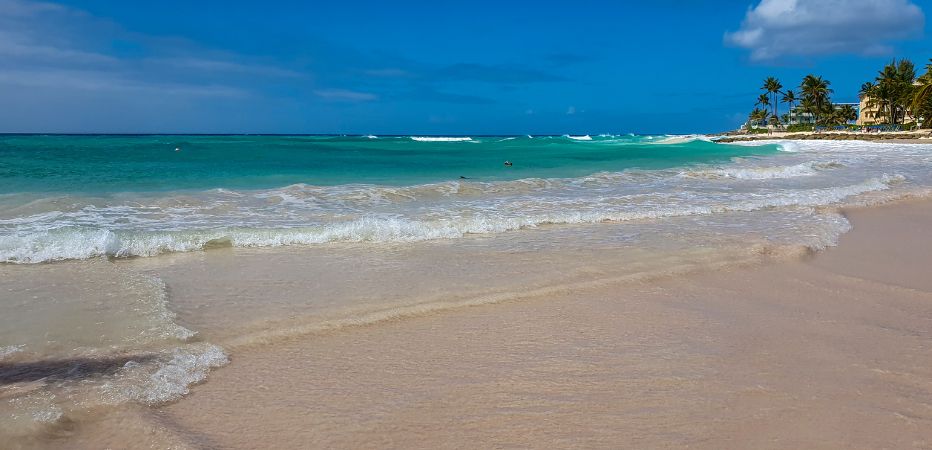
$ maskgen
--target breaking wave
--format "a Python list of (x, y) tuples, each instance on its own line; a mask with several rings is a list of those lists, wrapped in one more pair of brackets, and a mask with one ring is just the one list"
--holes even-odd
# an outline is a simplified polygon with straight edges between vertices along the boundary
[(423, 142), (457, 142), (472, 141), (472, 137), (417, 137), (413, 136), (409, 138), (414, 141)]
[(682, 172), (682, 176), (701, 178), (731, 178), (745, 180), (759, 180), (780, 179), (817, 175), (820, 171), (844, 167), (842, 163), (834, 162), (818, 162), (812, 161), (788, 166), (756, 167), (731, 167), (715, 169), (686, 171)]
[(404, 217), (397, 214), (368, 215), (354, 219), (313, 226), (277, 228), (247, 227), (147, 231), (143, 230), (118, 230), (71, 227), (0, 237), (0, 261), (11, 263), (36, 263), (69, 259), (86, 259), (99, 256), (122, 257), (145, 257), (171, 252), (184, 252), (216, 247), (271, 247), (345, 242), (398, 243), (460, 238), (472, 234), (498, 233), (557, 224), (579, 224), (715, 214), (737, 211), (752, 211), (775, 207), (813, 207), (833, 204), (855, 195), (889, 189), (891, 185), (903, 181), (905, 177), (884, 175), (851, 185), (816, 189), (777, 189), (764, 196), (729, 198), (728, 202), (680, 200), (665, 206), (645, 204), (647, 200), (631, 203), (631, 197), (626, 195), (612, 198), (601, 197), (594, 200), (574, 199), (559, 201), (547, 199), (501, 206), (486, 204), (481, 209), (474, 207), (466, 214), (462, 211), (447, 211), (443, 214), (429, 214), (418, 217)]
[(669, 135), (658, 139), (650, 141), (651, 144), (665, 145), (684, 144), (699, 141), (708, 142), (712, 142), (712, 139), (704, 135)]

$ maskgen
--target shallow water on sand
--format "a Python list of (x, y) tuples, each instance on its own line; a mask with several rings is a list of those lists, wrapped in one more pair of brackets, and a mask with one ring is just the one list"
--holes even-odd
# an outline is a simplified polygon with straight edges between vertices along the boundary
[(694, 234), (685, 239), (655, 230), (653, 238), (642, 234), (635, 241), (624, 227), (588, 225), (587, 230), (556, 227), (455, 241), (424, 242), (414, 245), (346, 245), (323, 248), (245, 249), (229, 248), (138, 259), (71, 261), (40, 265), (0, 265), (6, 299), (20, 299), (2, 302), (0, 337), (11, 344), (0, 362), (1, 432), (22, 438), (60, 435), (96, 412), (133, 405), (155, 405), (177, 400), (231, 357), (341, 330), (470, 306), (543, 297), (606, 285), (677, 276), (698, 270), (755, 263), (783, 252), (794, 255), (806, 252), (804, 246), (782, 246), (748, 234), (740, 240)]
[[(151, 446), (163, 448), (427, 448), (506, 447), (616, 448), (620, 445), (644, 448), (836, 448), (925, 447), (932, 439), (929, 400), (932, 396), (928, 324), (932, 317), (932, 287), (919, 267), (931, 250), (926, 240), (903, 242), (923, 233), (932, 219), (928, 203), (922, 214), (878, 213), (873, 222), (855, 221), (857, 240), (805, 261), (676, 276), (627, 283), (581, 284), (488, 307), (461, 308), (301, 338), (292, 334), (234, 349), (231, 365), (217, 371), (187, 399), (152, 409), (126, 405), (40, 441), (46, 446), (68, 448)], [(702, 259), (679, 254), (679, 262)]]
[[(562, 296), (624, 284), (676, 278), (688, 273), (729, 268), (802, 255), (834, 245), (851, 224), (837, 209), (843, 205), (880, 203), (895, 198), (927, 195), (932, 187), (932, 146), (853, 143), (789, 143), (779, 152), (728, 148), (745, 156), (679, 166), (606, 172), (575, 178), (537, 178), (491, 181), (458, 181), (406, 186), (358, 185), (321, 186), (299, 185), (273, 189), (178, 192), (81, 193), (63, 197), (34, 193), (0, 196), (0, 281), (0, 436), (10, 436), (27, 446), (66, 442), (99, 414), (118, 410), (136, 418), (149, 416), (150, 407), (178, 401), (219, 368), (240, 356), (260, 354), (337, 331), (478, 305)], [(153, 422), (140, 419), (139, 433)]]

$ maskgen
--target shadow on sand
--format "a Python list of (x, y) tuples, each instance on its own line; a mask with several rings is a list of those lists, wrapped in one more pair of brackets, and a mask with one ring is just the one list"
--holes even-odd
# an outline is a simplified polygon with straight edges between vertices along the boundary
[(154, 359), (155, 355), (130, 355), (126, 356), (103, 358), (78, 358), (23, 362), (0, 362), (0, 386), (11, 384), (44, 380), (51, 381), (82, 380), (96, 375), (112, 375), (125, 366), (129, 362), (143, 363)]

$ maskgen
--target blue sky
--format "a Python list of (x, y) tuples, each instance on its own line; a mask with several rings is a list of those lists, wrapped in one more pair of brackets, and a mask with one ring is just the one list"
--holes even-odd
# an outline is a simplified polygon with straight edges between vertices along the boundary
[(522, 2), (518, 1), (422, 2), (179, 1), (141, 2), (94, 0), (51, 2), (0, 0), (0, 132), (137, 132), (427, 134), (662, 133), (714, 132), (739, 127), (752, 107), (763, 78), (773, 74), (792, 87), (808, 72), (830, 79), (837, 101), (855, 101), (858, 87), (893, 57), (907, 57), (923, 67), (932, 55), (925, 17), (931, 1), (903, 0), (771, 0), (699, 2), (660, 0), (649, 2)]

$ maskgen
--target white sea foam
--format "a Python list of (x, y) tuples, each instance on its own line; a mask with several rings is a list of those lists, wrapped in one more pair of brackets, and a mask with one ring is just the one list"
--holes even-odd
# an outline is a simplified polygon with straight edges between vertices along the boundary
[(52, 393), (45, 391), (41, 391), (23, 396), (17, 396), (7, 401), (13, 411), (10, 415), (11, 423), (5, 423), (6, 426), (14, 425), (10, 428), (28, 428), (35, 425), (52, 424), (59, 420), (63, 415), (63, 411), (56, 403), (56, 396)]
[(697, 141), (712, 142), (710, 137), (703, 135), (668, 135), (660, 139), (656, 139), (649, 142), (652, 144), (667, 145), (684, 144)]
[(0, 361), (7, 357), (13, 354), (21, 352), (26, 345), (20, 344), (18, 345), (11, 345), (0, 347)]
[(472, 137), (418, 137), (412, 136), (410, 139), (421, 142), (457, 142), (472, 141)]
[(565, 137), (573, 140), (582, 141), (591, 141), (592, 137), (588, 135), (572, 136), (574, 135), (565, 135)]
[[(722, 165), (599, 173), (576, 178), (530, 178), (507, 181), (454, 180), (413, 186), (392, 186), (357, 184), (331, 186), (295, 185), (259, 191), (208, 190), (203, 192), (102, 198), (58, 197), (51, 201), (28, 201), (0, 216), (0, 262), (27, 263), (106, 256), (119, 257), (147, 256), (225, 246), (246, 247), (325, 244), (331, 242), (412, 242), (510, 231), (550, 224), (573, 224), (715, 214), (758, 209), (827, 206), (867, 192), (880, 192), (896, 186), (895, 193), (871, 195), (880, 198), (918, 192), (932, 185), (932, 145), (891, 145), (846, 141), (797, 141), (795, 151), (737, 158)], [(683, 139), (667, 136), (656, 140)]]
[(666, 205), (649, 205), (650, 200), (639, 200), (628, 195), (590, 200), (574, 198), (517, 199), (506, 205), (485, 204), (467, 214), (462, 211), (416, 218), (400, 217), (396, 214), (368, 215), (355, 219), (305, 227), (279, 228), (230, 228), (199, 230), (128, 231), (61, 229), (23, 235), (0, 236), (0, 261), (19, 263), (34, 263), (66, 259), (85, 259), (97, 256), (129, 257), (134, 256), (152, 256), (169, 252), (186, 252), (221, 245), (241, 247), (268, 247), (317, 244), (333, 242), (408, 242), (458, 238), (472, 234), (500, 233), (552, 224), (576, 224), (724, 213), (730, 211), (751, 211), (772, 207), (828, 205), (857, 194), (888, 189), (890, 185), (905, 180), (902, 176), (884, 176), (851, 185), (817, 189), (784, 189), (771, 191), (767, 196), (735, 197), (724, 202), (714, 199), (699, 201), (695, 199), (668, 200)]
[(111, 404), (133, 401), (149, 405), (155, 405), (176, 400), (189, 393), (190, 387), (205, 380), (210, 369), (226, 365), (229, 361), (224, 351), (219, 346), (203, 343), (199, 343), (178, 347), (155, 355), (155, 363), (127, 363), (114, 381), (107, 383), (100, 388), (104, 391), (103, 398), (107, 398)]
[(788, 166), (748, 167), (729, 167), (714, 169), (683, 171), (680, 175), (688, 177), (713, 178), (730, 178), (746, 180), (762, 180), (792, 178), (817, 175), (819, 171), (842, 167), (842, 163), (834, 162), (819, 162), (812, 161)]
[[(107, 405), (116, 405), (132, 402), (148, 405), (158, 405), (176, 400), (189, 393), (191, 386), (204, 381), (211, 369), (226, 365), (229, 361), (224, 351), (218, 346), (205, 343), (188, 344), (158, 352), (143, 352), (128, 361), (113, 374), (86, 377), (78, 381), (61, 381), (43, 384), (23, 393), (13, 393), (13, 397), (4, 405), (0, 404), (0, 412), (9, 413), (5, 425), (14, 434), (27, 434), (35, 431), (37, 427), (48, 426), (75, 412), (91, 410)], [(78, 365), (73, 370), (81, 370)]]
[[(156, 404), (175, 400), (188, 393), (191, 385), (203, 381), (210, 369), (228, 363), (224, 349), (207, 342), (189, 342), (195, 333), (175, 322), (175, 313), (170, 310), (167, 287), (158, 277), (136, 271), (127, 266), (98, 259), (77, 265), (46, 266), (39, 274), (32, 271), (0, 271), (5, 287), (16, 298), (21, 297), (22, 302), (0, 303), (0, 342), (15, 339), (20, 344), (0, 347), (0, 361), (12, 359), (18, 362), (55, 360), (61, 365), (39, 380), (26, 379), (23, 384), (14, 383), (5, 400), (0, 402), (0, 416), (5, 418), (0, 428), (12, 427), (14, 433), (28, 432), (54, 423), (76, 412), (92, 410), (102, 406), (132, 402)], [(59, 320), (49, 321), (49, 313), (66, 319), (71, 326), (62, 327)]]

